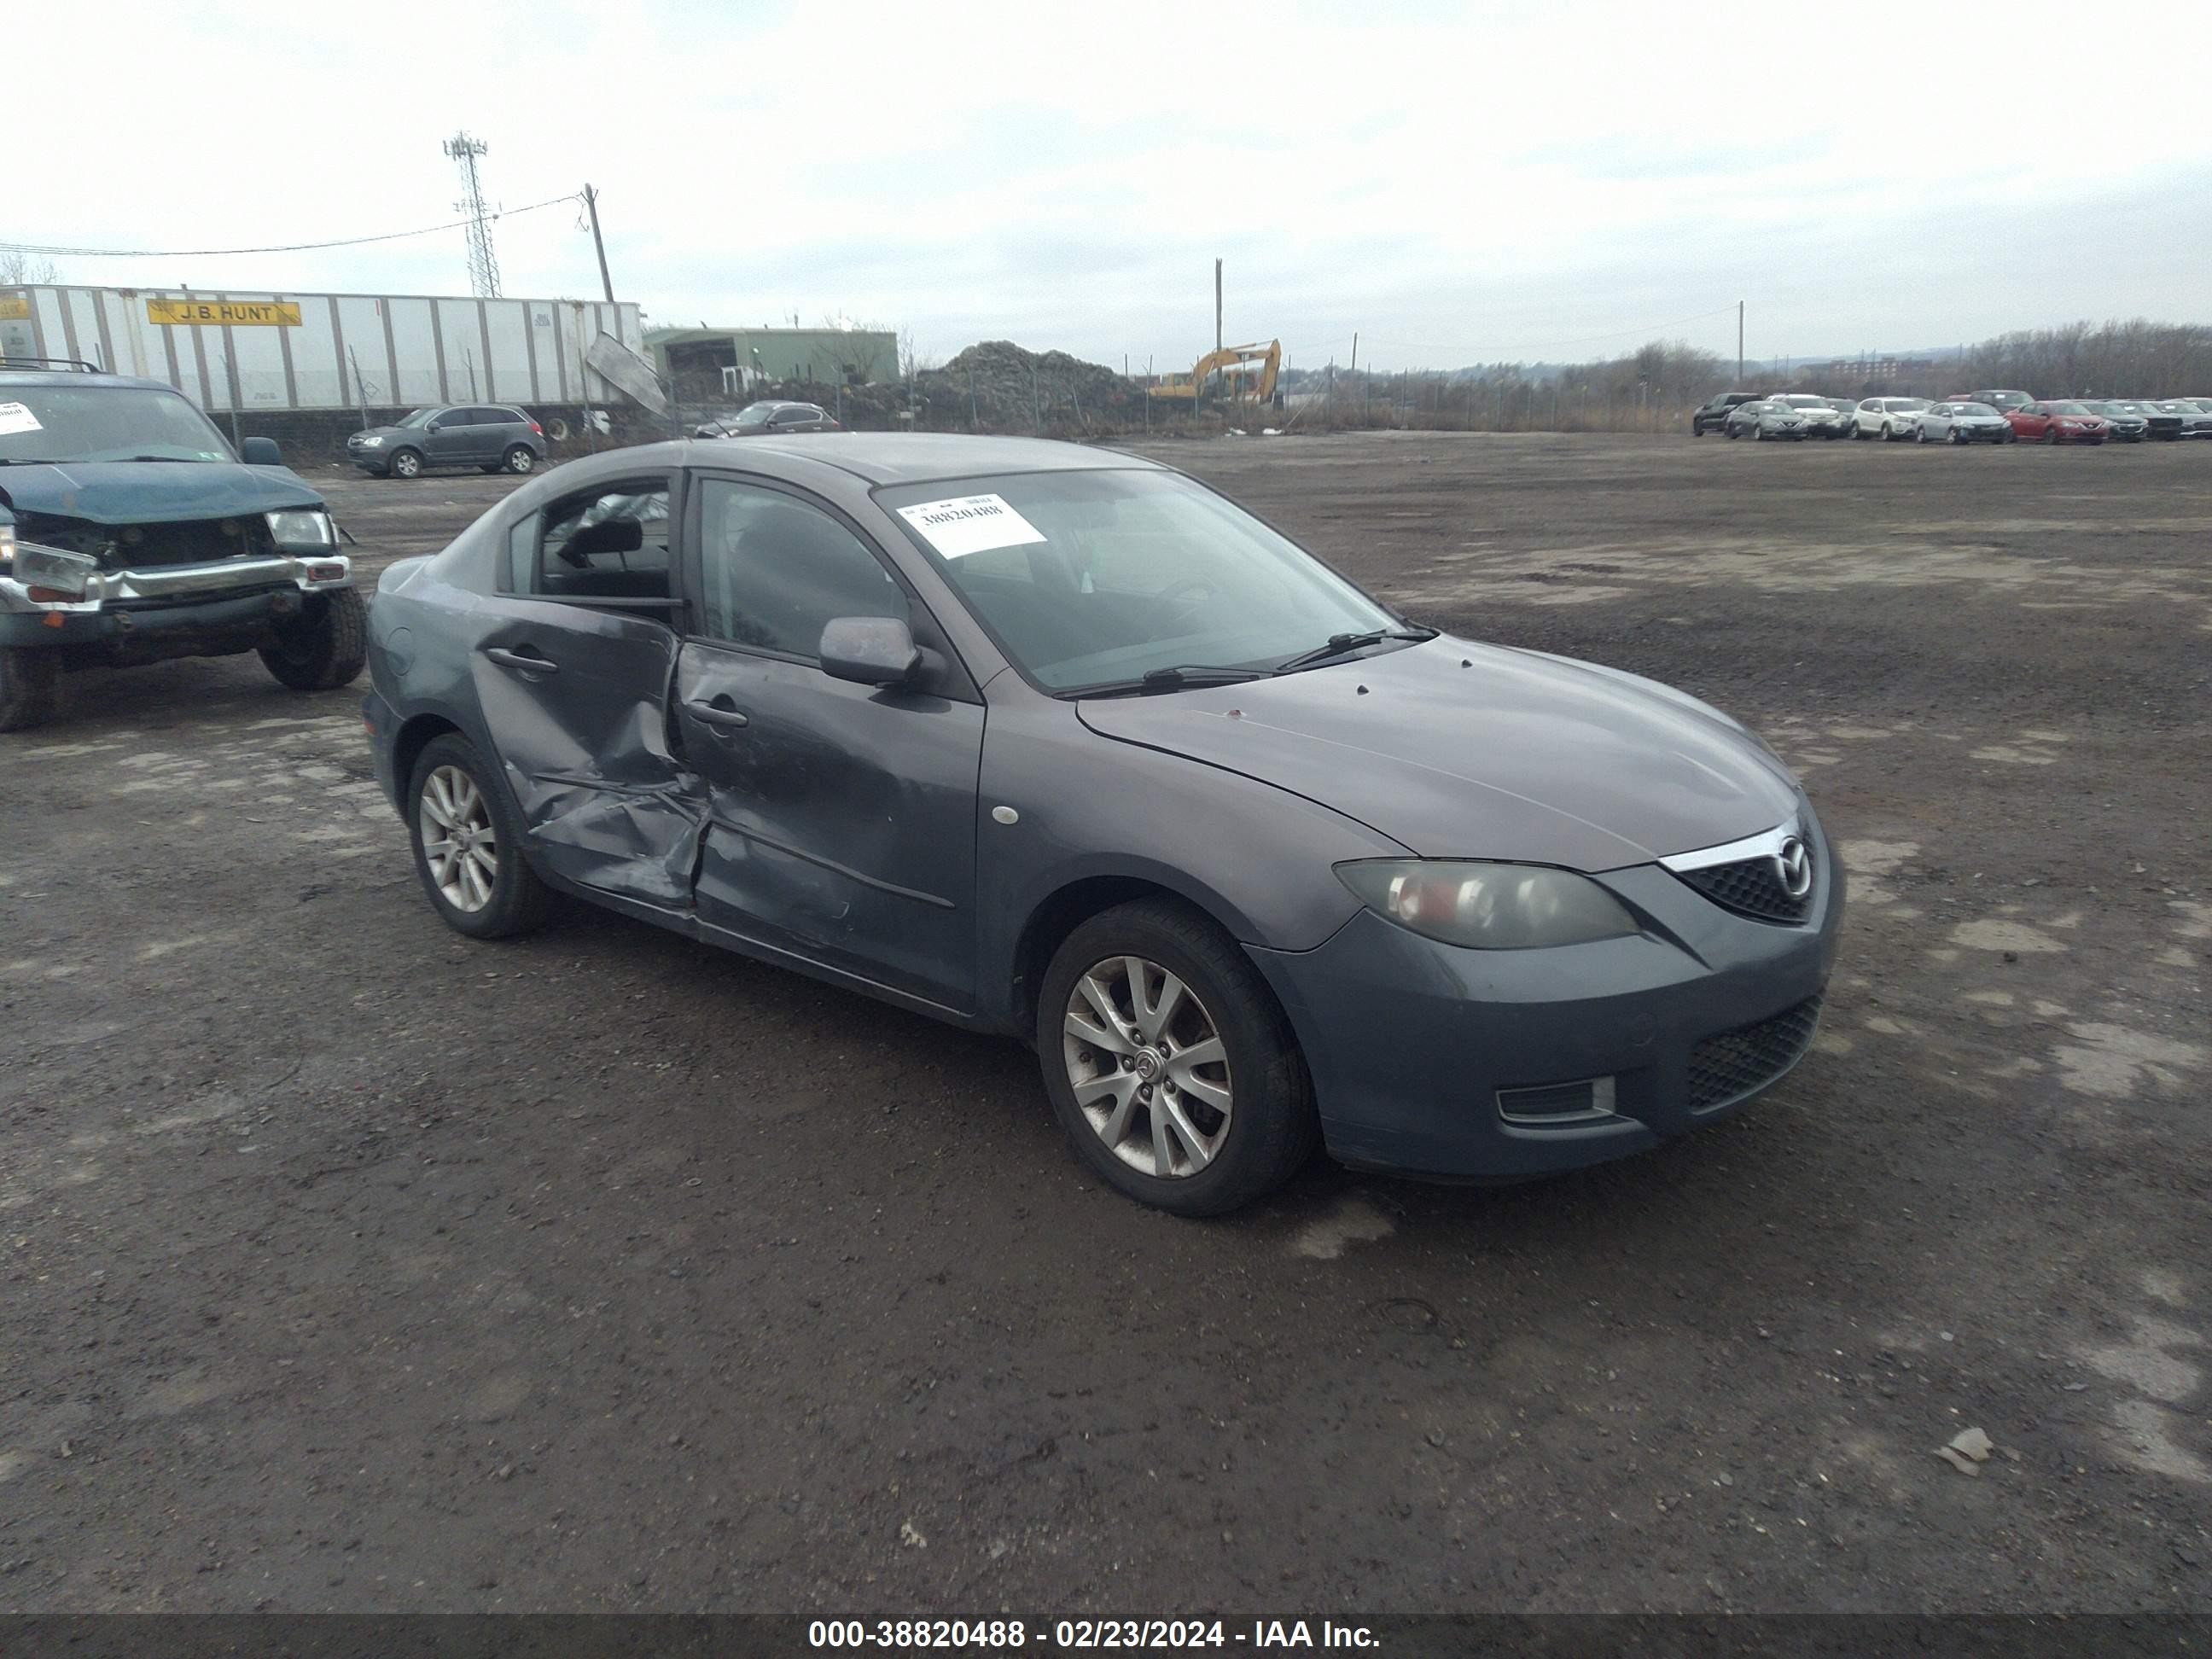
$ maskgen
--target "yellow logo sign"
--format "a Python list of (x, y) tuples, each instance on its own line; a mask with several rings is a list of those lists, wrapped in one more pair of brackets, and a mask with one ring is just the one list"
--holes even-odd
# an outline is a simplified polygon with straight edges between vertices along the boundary
[(31, 314), (30, 301), (26, 295), (0, 295), (0, 320), (27, 320)]
[(149, 299), (146, 302), (148, 321), (161, 325), (300, 326), (301, 323), (301, 306), (293, 302), (242, 302)]

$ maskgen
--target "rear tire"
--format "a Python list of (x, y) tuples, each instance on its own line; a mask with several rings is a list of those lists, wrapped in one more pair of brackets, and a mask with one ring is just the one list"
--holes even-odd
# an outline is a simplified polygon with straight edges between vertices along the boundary
[(419, 453), (410, 448), (403, 448), (394, 452), (391, 458), (387, 470), (390, 476), (399, 478), (410, 480), (419, 476), (422, 469), (422, 459)]
[[(405, 794), (405, 818), (417, 873), (434, 908), (448, 926), (468, 937), (484, 939), (513, 937), (535, 930), (543, 921), (550, 894), (523, 856), (521, 827), (493, 770), (469, 742), (449, 732), (427, 744), (417, 760)], [(456, 831), (467, 837), (465, 847), (453, 844)], [(426, 817), (425, 793), (433, 798)]]
[(507, 471), (518, 476), (527, 475), (534, 470), (537, 458), (534, 452), (526, 445), (518, 444), (509, 447), (503, 459), (502, 465)]
[[(1056, 951), (1039, 989), (1036, 1037), (1046, 1091), (1079, 1158), (1100, 1180), (1139, 1201), (1183, 1217), (1220, 1215), (1255, 1200), (1287, 1180), (1311, 1155), (1321, 1133), (1310, 1076), (1288, 1020), (1243, 951), (1209, 919), (1176, 902), (1155, 898), (1122, 905), (1080, 924)], [(1128, 992), (1131, 962), (1141, 967), (1154, 1010), (1175, 1012), (1154, 1028)], [(1177, 1070), (1182, 1053), (1197, 1053), (1194, 1033), (1219, 1057), (1204, 1062), (1199, 1087), (1175, 1085), (1198, 1068)], [(1175, 1127), (1178, 1117), (1201, 1138), (1217, 1137), (1203, 1164), (1190, 1157), (1191, 1138)], [(1111, 1029), (1080, 985), (1103, 988), (1116, 1012)], [(1113, 1048), (1087, 1042), (1071, 1025), (1072, 1004), (1093, 1030)], [(1161, 1176), (1138, 1164), (1157, 1164), (1164, 1144), (1174, 1173)], [(1181, 981), (1182, 998), (1170, 998), (1162, 973)], [(1149, 1100), (1136, 1094), (1147, 1071), (1155, 1078)], [(1079, 1102), (1079, 1073), (1095, 1087)], [(1152, 1127), (1155, 1101), (1166, 1110), (1159, 1127)], [(1085, 1103), (1108, 1121), (1102, 1126), (1085, 1113)], [(1209, 1103), (1209, 1096), (1227, 1102), (1226, 1113)]]
[(312, 692), (336, 690), (354, 681), (365, 665), (367, 652), (367, 604), (358, 588), (346, 587), (322, 595), (307, 595), (306, 611), (287, 626), (279, 627), (277, 645), (259, 649), (260, 659), (276, 678), (295, 691)]
[(21, 647), (0, 647), (0, 732), (26, 730), (48, 722), (58, 714), (61, 706), (61, 662), (59, 651)]

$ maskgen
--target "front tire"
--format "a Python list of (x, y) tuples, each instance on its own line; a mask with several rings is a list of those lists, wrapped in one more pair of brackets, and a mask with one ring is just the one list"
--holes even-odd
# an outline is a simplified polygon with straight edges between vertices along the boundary
[(509, 447), (506, 453), (501, 464), (507, 472), (519, 476), (530, 474), (534, 469), (537, 459), (533, 451), (525, 445), (517, 444)]
[(302, 614), (278, 628), (276, 644), (259, 649), (260, 659), (276, 678), (295, 691), (311, 692), (334, 690), (353, 682), (367, 662), (367, 604), (358, 588), (346, 587), (323, 595), (309, 595)]
[(422, 470), (422, 459), (419, 453), (410, 448), (402, 448), (393, 453), (388, 465), (389, 475), (398, 478), (410, 480), (419, 476)]
[(0, 647), (0, 732), (21, 731), (47, 723), (59, 714), (61, 705), (61, 661), (59, 651), (21, 647)]
[(449, 732), (428, 744), (416, 761), (406, 794), (406, 819), (417, 873), (433, 907), (449, 927), (469, 937), (486, 939), (516, 936), (534, 930), (543, 921), (550, 893), (522, 854), (521, 828), (492, 769), (466, 739)]
[(1311, 1154), (1320, 1134), (1310, 1079), (1288, 1021), (1245, 953), (1211, 921), (1176, 902), (1147, 899), (1109, 910), (1079, 926), (1057, 950), (1039, 988), (1036, 1043), (1048, 1096), (1080, 1160), (1098, 1177), (1130, 1198), (1181, 1216), (1211, 1216), (1237, 1209), (1282, 1184)]

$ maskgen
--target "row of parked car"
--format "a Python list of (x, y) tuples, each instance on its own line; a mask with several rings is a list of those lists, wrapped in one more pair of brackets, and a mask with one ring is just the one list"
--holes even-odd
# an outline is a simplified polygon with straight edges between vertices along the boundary
[(2000, 389), (1956, 393), (1940, 402), (1911, 397), (1872, 397), (1856, 402), (1803, 393), (1723, 392), (1697, 410), (1692, 417), (1693, 436), (1712, 432), (1757, 440), (1852, 439), (1962, 444), (1976, 442), (2105, 443), (2212, 437), (2212, 397), (2151, 399), (2071, 398), (2039, 400), (2022, 390)]
[[(356, 432), (347, 441), (348, 459), (368, 476), (410, 479), (431, 470), (470, 470), (528, 475), (547, 461), (548, 449), (544, 427), (526, 411), (511, 404), (434, 405), (412, 411), (398, 422)], [(694, 428), (696, 438), (714, 438), (842, 430), (841, 425), (817, 404), (770, 400), (712, 416)]]

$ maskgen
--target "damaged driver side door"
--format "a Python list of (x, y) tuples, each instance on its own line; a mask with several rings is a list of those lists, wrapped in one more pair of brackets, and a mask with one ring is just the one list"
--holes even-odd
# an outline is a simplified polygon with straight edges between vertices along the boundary
[(534, 864), (565, 881), (665, 908), (689, 907), (704, 806), (700, 783), (672, 753), (664, 704), (678, 653), (672, 550), (676, 475), (657, 473), (595, 486), (559, 499), (509, 527), (495, 593), (481, 601), (470, 672), (484, 725), (523, 820)]

